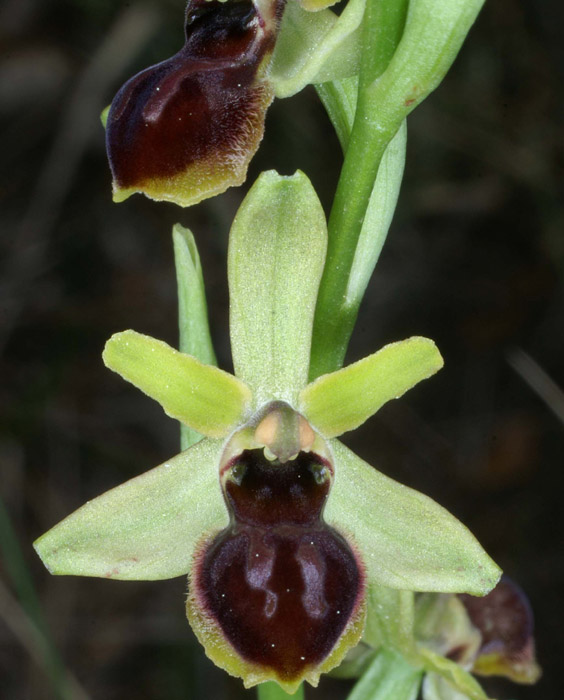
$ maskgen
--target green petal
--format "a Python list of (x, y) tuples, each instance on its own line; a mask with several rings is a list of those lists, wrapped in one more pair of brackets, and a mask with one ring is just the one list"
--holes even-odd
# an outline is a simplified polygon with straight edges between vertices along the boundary
[(388, 478), (363, 461), (338, 441), (332, 440), (331, 444), (335, 461), (335, 479), (325, 513), (326, 521), (349, 536), (356, 545), (364, 561), (369, 581), (394, 588), (417, 591), (466, 592), (476, 595), (483, 595), (493, 588), (499, 579), (501, 572), (466, 527), (443, 508), (426, 496)]
[(276, 97), (287, 97), (297, 93), (310, 83), (319, 83), (351, 76), (358, 72), (360, 47), (360, 26), (364, 12), (365, 0), (350, 0), (339, 17), (327, 9), (314, 13), (306, 11), (296, 2), (287, 3), (269, 74), (269, 82), (274, 86)]
[(192, 356), (181, 353), (163, 342), (129, 330), (113, 335), (106, 344), (103, 354), (105, 364), (161, 404), (167, 415), (177, 419), (199, 432), (210, 437), (225, 437), (241, 422), (246, 415), (251, 399), (250, 391), (241, 381), (229, 374), (209, 365), (205, 365)]
[(129, 580), (151, 580), (171, 578), (185, 574), (189, 571), (196, 546), (205, 535), (218, 531), (227, 525), (228, 518), (219, 483), (218, 466), (224, 442), (206, 439), (167, 462), (109, 491), (84, 505), (37, 540), (33, 546), (52, 574), (92, 576)]
[(312, 325), (318, 288), (325, 257), (327, 232), (323, 210), (309, 179), (299, 171), (291, 177), (282, 177), (272, 170), (261, 175), (243, 202), (235, 218), (231, 231), (228, 260), (231, 313), (230, 319), (232, 352), (236, 374), (252, 389), (256, 407), (272, 399), (283, 400), (295, 406), (298, 391), (307, 383)]
[(420, 337), (412, 338), (387, 345), (378, 352), (340, 370), (320, 377), (305, 388), (300, 395), (300, 410), (318, 431), (328, 438), (337, 436), (362, 424), (389, 400), (399, 397), (422, 380), (431, 376), (443, 366), (443, 360), (433, 341)]

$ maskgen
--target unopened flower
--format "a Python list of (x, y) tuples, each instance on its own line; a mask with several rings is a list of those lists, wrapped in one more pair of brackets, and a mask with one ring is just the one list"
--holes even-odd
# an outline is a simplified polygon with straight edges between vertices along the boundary
[(384, 476), (359, 458), (335, 438), (363, 423), (387, 401), (398, 396), (442, 367), (442, 359), (432, 340), (417, 337), (388, 345), (374, 355), (308, 383), (312, 322), (326, 248), (326, 226), (322, 208), (307, 178), (301, 172), (287, 179), (269, 171), (259, 178), (240, 208), (231, 230), (229, 254), (230, 325), (235, 377), (177, 351), (162, 342), (128, 330), (109, 339), (103, 356), (107, 365), (161, 403), (166, 412), (206, 437), (169, 461), (86, 504), (38, 540), (35, 548), (52, 573), (153, 580), (189, 574), (188, 619), (213, 662), (243, 679), (246, 686), (273, 679), (291, 692), (304, 680), (316, 685), (320, 674), (337, 665), (363, 634), (371, 585), (419, 591), (464, 592), (483, 595), (495, 585), (500, 572), (466, 528), (432, 500)]

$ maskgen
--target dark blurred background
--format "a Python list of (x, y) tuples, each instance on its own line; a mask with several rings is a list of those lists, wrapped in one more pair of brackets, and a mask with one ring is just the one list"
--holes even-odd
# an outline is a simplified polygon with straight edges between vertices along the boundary
[[(99, 114), (127, 76), (176, 52), (182, 43), (183, 1), (115, 2), (108, 0), (1, 0), (0, 9), (1, 294), (0, 299), (0, 489), (6, 509), (2, 511), (3, 558), (0, 582), (0, 698), (40, 700), (56, 697), (43, 667), (45, 654), (28, 618), (43, 616), (74, 686), (73, 698), (159, 700), (254, 697), (208, 662), (184, 618), (185, 580), (131, 583), (49, 576), (32, 550), (31, 541), (88, 499), (157, 464), (178, 451), (178, 427), (154, 403), (103, 367), (100, 355), (105, 340), (114, 332), (130, 327), (176, 344), (176, 293), (170, 231), (177, 220), (194, 230), (202, 257), (214, 340), (221, 367), (230, 368), (225, 264), (228, 228), (246, 189), (241, 187), (186, 211), (136, 195), (123, 204), (113, 205)], [(558, 700), (564, 696), (562, 645), (564, 572), (562, 491), (564, 399), (564, 241), (562, 197), (563, 135), (563, 14), (560, 0), (493, 0), (487, 4), (444, 85), (410, 116), (407, 169), (396, 217), (362, 310), (348, 357), (354, 360), (390, 341), (416, 334), (434, 337), (447, 362), (438, 376), (385, 408), (346, 441), (383, 472), (434, 497), (464, 521), (503, 568), (526, 589), (536, 614), (537, 655), (546, 673), (532, 689), (495, 681), (486, 687), (500, 698)], [(286, 175), (301, 167), (311, 178), (328, 208), (342, 162), (339, 146), (312, 88), (293, 98), (276, 102), (268, 113), (266, 136), (250, 170), (249, 184), (262, 169), (276, 168)], [(345, 698), (349, 684), (326, 679), (308, 698)], [(26, 569), (40, 597), (40, 610), (35, 609)], [(11, 546), (10, 522), (21, 550)]]

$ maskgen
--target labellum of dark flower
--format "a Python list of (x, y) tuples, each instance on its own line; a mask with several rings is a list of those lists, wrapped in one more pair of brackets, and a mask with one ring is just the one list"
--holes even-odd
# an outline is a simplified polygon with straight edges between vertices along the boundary
[(275, 680), (291, 693), (305, 679), (316, 686), (320, 674), (338, 664), (348, 649), (358, 642), (364, 623), (364, 572), (353, 549), (341, 534), (323, 521), (323, 510), (333, 479), (333, 467), (321, 441), (303, 418), (284, 405), (275, 403), (256, 427), (253, 440), (261, 447), (234, 453), (228, 447), (226, 464), (222, 469), (221, 481), (230, 516), (230, 526), (203, 544), (191, 576), (188, 615), (193, 628), (213, 661), (235, 675), (243, 676), (247, 687), (266, 680)]
[(265, 113), (273, 98), (273, 91), (267, 80), (267, 72), (285, 0), (226, 0), (189, 0), (186, 12), (186, 39), (184, 47), (173, 57), (143, 71), (129, 80), (119, 91), (113, 101), (108, 116), (106, 137), (108, 155), (113, 176), (114, 201), (122, 201), (135, 192), (142, 192), (153, 199), (172, 201), (186, 207), (244, 182), (248, 164), (257, 149), (263, 134)]
[(483, 597), (476, 597), (463, 594), (459, 595), (472, 623), (481, 632), (482, 640), (473, 667), (473, 672), (482, 675), (503, 675), (518, 683), (535, 683), (542, 673), (535, 659), (534, 630), (534, 619), (528, 599), (519, 586), (508, 577), (503, 576), (497, 586), (489, 593)]

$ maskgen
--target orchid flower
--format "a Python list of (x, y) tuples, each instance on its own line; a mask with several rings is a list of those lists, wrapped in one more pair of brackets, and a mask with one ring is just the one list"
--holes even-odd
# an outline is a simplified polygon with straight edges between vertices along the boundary
[(358, 35), (365, 0), (352, 0), (340, 18), (325, 6), (329, 3), (317, 0), (304, 0), (304, 8), (292, 0), (283, 18), (286, 0), (189, 0), (185, 16), (185, 46), (171, 58), (144, 70), (127, 81), (117, 93), (106, 115), (106, 143), (113, 179), (114, 201), (122, 201), (135, 192), (142, 192), (153, 199), (171, 201), (187, 207), (244, 181), (248, 165), (262, 139), (266, 112), (275, 95), (288, 96), (299, 91), (307, 84), (352, 75), (358, 68)]
[(119, 332), (107, 342), (103, 357), (106, 365), (162, 404), (164, 411), (203, 436), (196, 444), (159, 466), (88, 502), (36, 541), (35, 548), (53, 574), (95, 576), (126, 580), (154, 580), (189, 575), (187, 617), (211, 660), (243, 680), (246, 687), (275, 679), (289, 693), (305, 680), (316, 686), (320, 674), (336, 666), (364, 634), (374, 586), (397, 590), (484, 595), (494, 587), (501, 573), (468, 530), (456, 519), (428, 497), (390, 479), (358, 457), (336, 438), (367, 421), (377, 410), (441, 368), (442, 359), (433, 341), (418, 336), (388, 345), (375, 354), (308, 383), (311, 335), (317, 293), (325, 259), (327, 230), (322, 207), (307, 177), (300, 172), (285, 178), (272, 171), (262, 174), (243, 202), (232, 226), (229, 248), (230, 326), (234, 376), (178, 351), (163, 342), (132, 331)]
[(521, 684), (535, 684), (542, 672), (536, 661), (533, 633), (534, 622), (530, 605), (523, 591), (508, 577), (504, 576), (495, 588), (483, 597), (449, 593), (419, 593), (394, 590), (375, 585), (369, 591), (369, 615), (362, 643), (348, 653), (343, 663), (331, 674), (343, 678), (358, 678), (349, 700), (367, 700), (375, 688), (392, 678), (394, 683), (401, 683), (393, 697), (410, 698), (418, 697), (420, 688), (422, 700), (488, 700), (488, 696), (474, 676), (503, 676)]

